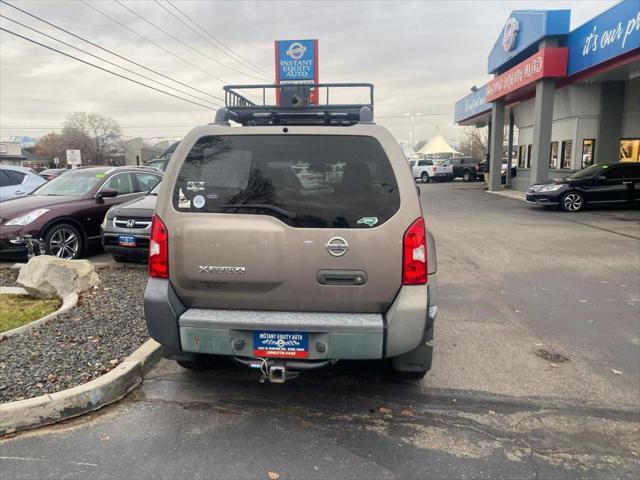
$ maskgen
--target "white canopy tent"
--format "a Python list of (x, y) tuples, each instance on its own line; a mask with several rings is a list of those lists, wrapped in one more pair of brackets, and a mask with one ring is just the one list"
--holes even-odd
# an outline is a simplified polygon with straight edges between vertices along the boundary
[(463, 155), (460, 153), (453, 149), (447, 142), (442, 135), (436, 135), (429, 140), (418, 152), (418, 153), (423, 155), (432, 157), (449, 158), (454, 156)]

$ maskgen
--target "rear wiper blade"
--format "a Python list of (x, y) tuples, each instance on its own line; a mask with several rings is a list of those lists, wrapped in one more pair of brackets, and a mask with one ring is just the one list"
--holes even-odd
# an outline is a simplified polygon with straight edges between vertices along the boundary
[(226, 204), (221, 206), (221, 208), (234, 208), (257, 209), (261, 209), (270, 210), (275, 212), (292, 220), (293, 220), (298, 216), (293, 212), (289, 211), (273, 205), (265, 204)]

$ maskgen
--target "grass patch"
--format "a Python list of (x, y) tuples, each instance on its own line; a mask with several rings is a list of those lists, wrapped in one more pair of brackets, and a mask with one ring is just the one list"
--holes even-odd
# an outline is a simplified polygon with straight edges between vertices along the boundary
[(4, 332), (18, 327), (43, 317), (59, 309), (62, 301), (58, 299), (40, 299), (25, 295), (0, 294), (0, 332)]

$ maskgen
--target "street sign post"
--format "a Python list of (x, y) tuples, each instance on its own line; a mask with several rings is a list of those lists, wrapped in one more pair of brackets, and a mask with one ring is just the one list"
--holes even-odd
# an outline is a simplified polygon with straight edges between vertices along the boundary
[(70, 150), (66, 150), (66, 160), (68, 165), (72, 166), (72, 168), (76, 168), (77, 166), (81, 164), (81, 151), (76, 149), (68, 149)]

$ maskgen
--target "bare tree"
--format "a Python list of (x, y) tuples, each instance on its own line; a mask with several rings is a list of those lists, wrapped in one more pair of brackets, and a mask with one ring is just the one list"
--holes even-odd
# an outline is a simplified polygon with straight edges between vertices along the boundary
[(66, 152), (67, 146), (62, 135), (52, 132), (40, 138), (35, 146), (35, 153), (51, 160), (57, 157), (60, 161), (60, 166), (66, 166)]
[(108, 151), (108, 147), (120, 134), (120, 128), (117, 122), (110, 118), (97, 113), (93, 113), (75, 112), (67, 117), (63, 125), (62, 136), (68, 148), (80, 149), (84, 163), (91, 165), (98, 165), (103, 163)]
[[(460, 148), (462, 153), (475, 158), (484, 159), (486, 158), (489, 151), (488, 127), (479, 128), (473, 127), (468, 127), (465, 131), (463, 140), (461, 142)], [(506, 155), (507, 148), (504, 144), (508, 138), (508, 126), (505, 126), (503, 132), (503, 151), (500, 155)], [(514, 129), (514, 144), (517, 144), (517, 138), (518, 130)]]

